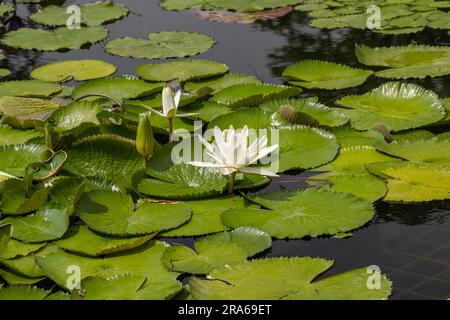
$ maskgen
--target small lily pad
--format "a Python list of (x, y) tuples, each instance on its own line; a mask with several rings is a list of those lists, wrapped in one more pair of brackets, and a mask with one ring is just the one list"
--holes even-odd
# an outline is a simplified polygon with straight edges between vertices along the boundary
[(20, 80), (16, 81), (8, 81), (0, 82), (0, 97), (9, 96), (24, 97), (41, 98), (45, 98), (50, 96), (56, 94), (61, 91), (61, 87), (57, 84), (50, 82), (46, 81), (34, 80)]

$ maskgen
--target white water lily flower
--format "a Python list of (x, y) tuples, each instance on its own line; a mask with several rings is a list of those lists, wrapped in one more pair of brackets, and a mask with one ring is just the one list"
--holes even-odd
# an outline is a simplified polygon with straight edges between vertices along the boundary
[(176, 114), (181, 97), (181, 90), (176, 91), (175, 95), (174, 93), (170, 87), (164, 87), (163, 91), (162, 92), (162, 100), (163, 114), (167, 117), (174, 117)]
[(210, 156), (214, 162), (208, 162), (192, 161), (188, 163), (195, 166), (204, 167), (217, 168), (222, 174), (229, 175), (237, 172), (255, 174), (267, 176), (278, 176), (273, 172), (262, 168), (249, 167), (249, 165), (254, 164), (259, 160), (278, 149), (278, 145), (267, 147), (267, 135), (257, 139), (249, 146), (249, 131), (247, 126), (240, 130), (235, 130), (232, 125), (227, 129), (222, 131), (219, 127), (215, 126), (214, 131), (215, 142), (211, 143), (207, 142), (203, 137), (199, 135), (199, 139), (206, 148), (208, 156)]

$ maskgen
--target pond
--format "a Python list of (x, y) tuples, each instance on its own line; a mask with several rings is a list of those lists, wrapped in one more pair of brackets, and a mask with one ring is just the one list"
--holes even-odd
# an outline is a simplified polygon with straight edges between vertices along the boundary
[[(105, 25), (109, 33), (107, 38), (86, 48), (61, 51), (38, 51), (13, 48), (2, 43), (0, 47), (6, 58), (0, 62), (0, 67), (10, 70), (12, 74), (7, 80), (30, 79), (30, 72), (37, 67), (56, 61), (82, 59), (97, 59), (109, 62), (117, 67), (116, 75), (136, 75), (135, 68), (144, 63), (163, 63), (174, 59), (153, 60), (123, 57), (106, 53), (105, 46), (108, 40), (125, 37), (146, 39), (149, 32), (172, 31), (198, 32), (213, 37), (216, 43), (206, 52), (195, 55), (194, 59), (206, 59), (226, 64), (231, 72), (254, 76), (266, 83), (281, 85), (287, 83), (282, 74), (284, 69), (300, 60), (307, 59), (324, 60), (364, 69), (370, 68), (359, 62), (355, 54), (355, 44), (363, 44), (372, 47), (384, 47), (408, 45), (412, 43), (434, 46), (450, 46), (450, 36), (448, 31), (429, 28), (410, 34), (390, 35), (352, 28), (320, 29), (307, 26), (311, 18), (306, 12), (294, 11), (278, 19), (245, 24), (215, 22), (198, 19), (194, 10), (170, 11), (162, 9), (158, 2), (153, 0), (116, 0), (130, 9), (127, 16), (113, 23)], [(335, 261), (333, 267), (317, 279), (363, 267), (376, 266), (394, 283), (390, 299), (449, 299), (450, 292), (450, 200), (407, 203), (390, 202), (379, 200), (374, 203), (375, 214), (368, 222), (357, 228), (352, 228), (351, 234), (343, 238), (323, 235), (315, 237), (305, 236), (298, 239), (273, 239), (270, 247), (257, 254), (255, 258), (280, 257), (318, 257)], [(337, 90), (305, 89), (299, 96), (303, 98), (318, 97), (318, 102), (334, 107), (337, 100), (350, 95), (361, 95), (389, 81), (385, 78), (372, 76), (361, 85)], [(288, 171), (273, 179), (270, 184), (257, 191), (256, 195), (268, 191), (284, 191), (308, 187), (309, 178), (315, 174), (310, 171)], [(438, 77), (405, 80), (433, 91), (441, 98), (450, 98), (450, 75)], [(165, 242), (192, 247), (199, 237), (160, 237)], [(25, 4), (17, 3), (17, 15), (24, 19), (40, 8), (41, 4)], [(447, 131), (449, 124), (424, 128), (436, 135)], [(80, 4), (92, 1), (54, 1), (59, 5)], [(38, 24), (27, 20), (27, 27), (43, 28)], [(329, 211), (335, 211), (333, 198), (328, 204)], [(63, 85), (78, 86), (78, 82), (70, 81)], [(51, 280), (44, 280), (42, 287), (48, 287)], [(59, 285), (58, 276), (48, 276)], [(189, 281), (189, 276), (180, 278), (184, 284)], [(16, 272), (11, 264), (3, 264)], [(82, 220), (91, 227), (87, 219)], [(85, 201), (96, 201), (92, 198)]]

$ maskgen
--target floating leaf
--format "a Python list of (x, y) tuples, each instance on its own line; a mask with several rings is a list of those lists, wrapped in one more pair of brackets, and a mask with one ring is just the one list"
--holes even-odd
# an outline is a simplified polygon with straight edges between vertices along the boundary
[(447, 75), (450, 74), (450, 49), (446, 46), (432, 46), (411, 44), (407, 46), (397, 46), (391, 47), (373, 48), (363, 45), (356, 45), (356, 56), (361, 63), (372, 66), (382, 66), (392, 68), (376, 72), (377, 76), (388, 78), (402, 79), (411, 78), (424, 78), (428, 76), (434, 77)]
[(223, 104), (229, 107), (237, 107), (257, 105), (270, 100), (295, 96), (301, 93), (301, 90), (297, 88), (279, 85), (263, 84), (238, 84), (223, 89), (216, 93), (211, 99), (211, 101)]
[(285, 16), (293, 11), (293, 6), (285, 6), (279, 8), (267, 10), (247, 12), (237, 12), (226, 10), (200, 10), (196, 12), (196, 16), (203, 20), (218, 22), (229, 23), (237, 23), (248, 24), (260, 20), (266, 21), (267, 20), (273, 20)]
[(334, 89), (340, 89), (358, 86), (365, 82), (369, 76), (374, 72), (366, 70), (353, 68), (347, 66), (326, 61), (312, 60), (303, 60), (289, 66), (284, 70), (282, 76), (291, 79), (290, 84), (301, 86), (307, 88)]
[(90, 256), (98, 256), (107, 255), (131, 249), (139, 246), (151, 239), (153, 235), (129, 238), (122, 238), (99, 234), (92, 231), (85, 225), (75, 225), (70, 227), (64, 238), (56, 242), (57, 246), (67, 251)]
[(213, 38), (204, 34), (193, 32), (186, 32), (165, 31), (161, 32), (148, 34), (148, 39), (140, 39), (128, 37), (113, 39), (106, 44), (106, 51), (111, 54), (126, 57), (138, 58), (155, 59), (180, 58), (194, 55), (205, 52), (213, 46), (215, 42)]
[(27, 285), (20, 285), (16, 286), (9, 286), (4, 288), (0, 288), (0, 300), (44, 300), (50, 293), (50, 291), (35, 287)]
[(214, 94), (223, 89), (233, 85), (240, 84), (246, 84), (250, 83), (257, 84), (261, 83), (261, 81), (255, 77), (247, 75), (234, 73), (232, 74), (228, 74), (210, 79), (193, 81), (188, 82), (184, 84), (184, 89), (188, 91), (194, 92), (199, 90), (203, 88), (208, 88), (212, 90), (210, 94)]
[[(78, 4), (80, 11), (80, 22), (82, 25), (93, 26), (98, 26), (102, 24), (115, 21), (125, 16), (128, 12), (127, 8), (120, 4), (116, 4), (111, 1), (105, 1), (103, 2), (99, 1), (92, 3)], [(41, 10), (31, 15), (30, 18), (35, 22), (41, 24), (53, 26), (66, 26), (68, 17), (67, 10), (68, 7), (63, 7), (54, 5), (50, 5), (45, 7)]]
[(8, 69), (0, 68), (0, 78), (2, 78), (7, 77), (11, 75), (11, 73)]
[(439, 139), (437, 136), (430, 139), (416, 139), (395, 141), (389, 144), (380, 145), (376, 146), (378, 150), (393, 156), (413, 161), (417, 161), (429, 163), (433, 163), (450, 164), (450, 139)]
[(51, 31), (40, 29), (22, 28), (18, 30), (7, 33), (2, 40), (6, 45), (16, 48), (25, 49), (33, 49), (43, 51), (52, 51), (64, 49), (78, 49), (82, 46), (95, 43), (102, 40), (108, 35), (108, 31), (101, 27), (88, 27), (77, 29), (69, 29), (65, 27), (61, 27)]
[(206, 274), (218, 267), (245, 260), (246, 258), (254, 255), (270, 247), (271, 245), (271, 239), (268, 234), (257, 229), (245, 227), (212, 235), (204, 238), (194, 243), (194, 247), (195, 251), (185, 246), (175, 246), (167, 249), (162, 258), (163, 263), (171, 270), (176, 271), (194, 274)]
[(64, 169), (74, 174), (85, 177), (94, 177), (105, 178), (124, 187), (130, 187), (132, 175), (143, 168), (142, 157), (137, 153), (134, 141), (115, 135), (96, 135), (78, 141), (68, 152), (68, 158), (64, 166)]
[(48, 97), (61, 91), (61, 87), (57, 84), (45, 81), (35, 80), (21, 80), (17, 81), (8, 81), (0, 82), (0, 97), (9, 96), (26, 97), (30, 97), (41, 98)]
[(374, 202), (384, 197), (387, 190), (384, 181), (376, 177), (369, 175), (351, 176), (353, 175), (335, 175), (326, 178), (332, 183), (331, 190), (339, 192), (344, 192), (351, 193), (357, 196), (369, 201)]
[(52, 114), (49, 120), (54, 126), (53, 129), (56, 132), (65, 132), (73, 130), (82, 126), (86, 128), (87, 126), (100, 125), (100, 123), (97, 116), (102, 110), (101, 106), (95, 102), (83, 101), (77, 101), (72, 103), (65, 107), (62, 107)]
[(19, 241), (13, 239), (9, 239), (6, 246), (0, 253), (0, 259), (12, 259), (27, 256), (41, 249), (45, 244), (46, 243), (38, 244), (26, 244)]
[(79, 266), (81, 271), (81, 280), (93, 276), (105, 277), (120, 276), (129, 274), (137, 276), (147, 277), (149, 283), (160, 283), (164, 284), (171, 283), (178, 286), (181, 290), (181, 285), (176, 280), (178, 273), (168, 271), (163, 265), (160, 258), (168, 247), (166, 243), (158, 241), (150, 241), (142, 246), (114, 256), (102, 258), (91, 258), (67, 253), (60, 249), (54, 253), (50, 253), (45, 256), (36, 258), (38, 265), (44, 270), (48, 277), (57, 283), (60, 287), (66, 287), (67, 283), (67, 278), (71, 275), (66, 273), (67, 267), (74, 265)]
[(357, 95), (347, 96), (338, 100), (338, 104), (351, 108), (351, 110), (342, 110), (351, 120), (352, 127), (358, 130), (366, 130), (371, 128), (375, 125), (381, 123), (394, 132), (418, 127), (433, 123), (438, 121), (445, 117), (445, 110), (439, 97), (433, 92), (411, 83), (390, 82), (382, 85), (363, 95)]
[(3, 190), (0, 205), (0, 211), (5, 214), (10, 215), (18, 215), (32, 212), (38, 209), (47, 199), (50, 190), (51, 189), (42, 185), (38, 185), (28, 189), (24, 181), (15, 179), (10, 179), (5, 182), (3, 182), (2, 187)]
[(131, 236), (146, 235), (164, 230), (172, 229), (177, 227), (189, 220), (191, 215), (190, 208), (185, 204), (181, 202), (166, 202), (160, 203), (156, 201), (146, 200), (142, 200), (135, 206), (131, 197), (122, 193), (103, 191), (93, 191), (83, 195), (78, 204), (78, 213), (80, 217), (91, 229), (104, 234), (120, 236)]
[(374, 212), (370, 202), (348, 193), (341, 193), (325, 190), (308, 189), (303, 191), (268, 192), (251, 197), (253, 201), (268, 209), (231, 209), (224, 212), (222, 216), (222, 221), (226, 226), (234, 228), (241, 226), (252, 226), (261, 229), (276, 238), (301, 238), (307, 236), (316, 237), (322, 235), (331, 235), (352, 230), (362, 226), (372, 219)]
[(108, 78), (92, 80), (84, 83), (74, 89), (72, 95), (75, 100), (90, 94), (102, 94), (110, 96), (119, 100), (124, 99), (132, 99), (153, 94), (162, 90), (164, 84), (158, 83), (150, 83), (137, 79), (130, 79), (123, 77), (108, 77)]
[(11, 286), (16, 285), (32, 285), (37, 283), (45, 279), (45, 277), (38, 277), (34, 278), (21, 275), (11, 270), (7, 269), (1, 269), (0, 267), (0, 277), (7, 283)]
[(13, 128), (7, 125), (0, 125), (0, 146), (13, 145), (23, 144), (30, 140), (40, 136), (40, 133), (34, 130), (21, 130)]
[(272, 300), (364, 300), (387, 299), (391, 292), (392, 284), (384, 274), (380, 277), (380, 290), (371, 290), (367, 285), (367, 268), (361, 268), (316, 280), (319, 275), (326, 271), (333, 265), (333, 261), (319, 258), (301, 257), (293, 258), (272, 258), (261, 260), (245, 261), (216, 269), (209, 274), (207, 279), (191, 278), (189, 282), (189, 290), (193, 299), (204, 300), (245, 300), (249, 299)]
[(168, 81), (176, 79), (180, 81), (184, 81), (208, 78), (224, 74), (228, 71), (228, 67), (224, 64), (207, 60), (179, 60), (181, 61), (176, 61), (157, 64), (144, 64), (140, 65), (135, 69), (141, 78), (151, 81)]
[(40, 162), (40, 154), (46, 149), (44, 145), (32, 144), (27, 144), (25, 145), (13, 145), (0, 147), (0, 170), (14, 176), (21, 177), (25, 174), (25, 169), (32, 163)]
[(187, 201), (186, 204), (192, 209), (192, 217), (187, 223), (175, 229), (161, 233), (162, 236), (169, 237), (179, 237), (204, 235), (227, 230), (227, 228), (221, 223), (221, 214), (228, 209), (242, 209), (253, 206), (243, 198), (238, 196), (229, 196), (225, 197), (203, 200)]
[(6, 3), (1, 3), (0, 6), (0, 18), (13, 11), (14, 10), (14, 6), (12, 4)]
[[(330, 108), (320, 103), (307, 99), (280, 99), (278, 100), (272, 100), (261, 105), (260, 108), (277, 113), (277, 120), (283, 123), (288, 122), (288, 123), (307, 124), (305, 119), (301, 117), (300, 113), (306, 114), (318, 122), (318, 124), (322, 126), (335, 127), (343, 125), (348, 122), (348, 118), (337, 108)], [(292, 114), (289, 120), (281, 111), (281, 107), (288, 107), (292, 108)]]
[(358, 131), (348, 127), (341, 127), (337, 128), (332, 128), (331, 133), (335, 135), (341, 148), (349, 147), (354, 146), (374, 146), (377, 144), (383, 143), (385, 141), (382, 133), (378, 131), (371, 129), (364, 131)]
[(303, 2), (300, 0), (266, 0), (262, 1), (246, 0), (208, 0), (207, 2), (200, 0), (164, 0), (161, 4), (162, 7), (167, 10), (174, 10), (178, 11), (198, 7), (203, 7), (206, 9), (227, 9), (235, 11), (244, 12), (249, 12), (260, 11), (265, 9), (269, 9), (287, 6), (297, 4)]
[(116, 66), (101, 60), (94, 60), (87, 59), (83, 60), (67, 60), (51, 63), (35, 68), (30, 75), (33, 78), (41, 80), (57, 82), (64, 82), (73, 80), (80, 81), (88, 80), (105, 77), (113, 74), (116, 70)]
[(180, 290), (180, 284), (176, 281), (160, 281), (151, 282), (146, 278), (141, 276), (127, 275), (115, 276), (107, 278), (97, 277), (91, 277), (87, 278), (81, 282), (81, 290), (74, 290), (72, 294), (72, 299), (75, 300), (164, 300), (169, 299), (176, 295)]

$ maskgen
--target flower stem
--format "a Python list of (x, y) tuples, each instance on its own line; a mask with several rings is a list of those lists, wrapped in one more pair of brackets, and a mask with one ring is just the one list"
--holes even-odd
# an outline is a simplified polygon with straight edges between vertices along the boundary
[(235, 184), (236, 174), (237, 172), (235, 171), (230, 174), (229, 183), (229, 185), (228, 194), (233, 194)]
[(174, 118), (170, 117), (168, 119), (168, 126), (169, 138), (169, 142), (173, 141), (172, 140), (173, 128), (173, 119)]
[(143, 156), (145, 157), (143, 157), (144, 163), (144, 169), (147, 169), (148, 165), (148, 157)]

